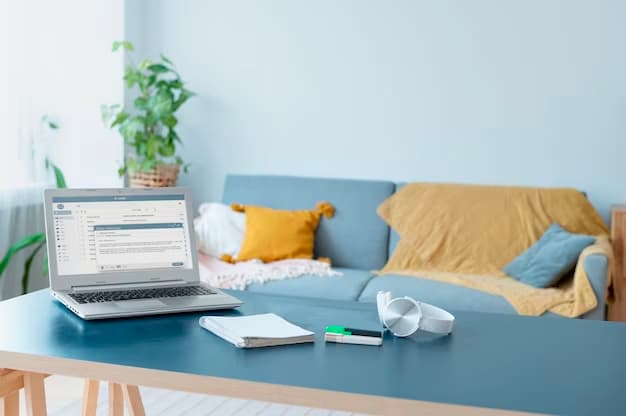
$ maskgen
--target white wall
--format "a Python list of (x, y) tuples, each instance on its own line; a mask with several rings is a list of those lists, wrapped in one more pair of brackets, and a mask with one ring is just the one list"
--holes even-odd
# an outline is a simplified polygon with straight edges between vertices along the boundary
[(182, 154), (193, 163), (190, 174), (181, 181), (192, 186), (196, 200), (218, 199), (226, 172), (265, 173), (388, 179), (399, 181), (441, 181), (578, 187), (585, 190), (606, 217), (610, 203), (626, 201), (626, 174), (622, 162), (626, 149), (626, 2), (618, 0), (394, 0), (323, 0), (311, 2), (284, 0), (245, 1), (241, 0), (127, 1), (128, 39), (139, 40), (140, 54), (155, 56), (161, 51), (175, 60), (182, 75), (199, 95), (181, 113), (180, 133), (186, 145)]

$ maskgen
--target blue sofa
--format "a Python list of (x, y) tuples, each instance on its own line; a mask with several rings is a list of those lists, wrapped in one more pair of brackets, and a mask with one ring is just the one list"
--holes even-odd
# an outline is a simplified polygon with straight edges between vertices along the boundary
[[(344, 274), (340, 277), (303, 276), (298, 278), (248, 286), (250, 291), (284, 295), (365, 302), (375, 302), (376, 293), (381, 290), (390, 290), (396, 295), (404, 295), (451, 310), (466, 310), (513, 314), (517, 312), (503, 298), (463, 287), (426, 279), (396, 275), (375, 276), (371, 271), (381, 269), (393, 251), (399, 239), (398, 235), (381, 220), (376, 213), (377, 206), (403, 185), (391, 182), (378, 181), (247, 175), (227, 175), (223, 193), (223, 202), (261, 205), (283, 209), (310, 209), (319, 201), (325, 200), (332, 203), (336, 210), (334, 218), (321, 221), (316, 235), (315, 248), (315, 257), (331, 257), (334, 268)], [(598, 299), (598, 307), (584, 315), (584, 319), (605, 319), (605, 281), (608, 259), (602, 255), (592, 255), (587, 258), (584, 265)], [(555, 316), (547, 312), (546, 316)]]

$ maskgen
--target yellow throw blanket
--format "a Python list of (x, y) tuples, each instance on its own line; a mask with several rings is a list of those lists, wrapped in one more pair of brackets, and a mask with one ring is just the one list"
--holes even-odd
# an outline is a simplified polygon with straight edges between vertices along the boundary
[[(521, 314), (538, 316), (548, 311), (567, 317), (576, 317), (596, 307), (597, 300), (583, 266), (584, 259), (591, 254), (603, 253), (612, 259), (611, 247), (608, 241), (608, 230), (601, 217), (581, 192), (573, 189), (557, 189), (464, 185), (415, 183), (406, 186), (379, 206), (378, 213), (401, 237), (392, 257), (379, 274), (402, 274), (438, 280), (467, 287), (503, 297)], [(535, 243), (552, 223), (557, 223), (572, 233), (592, 235), (598, 237), (595, 244), (585, 249), (579, 259), (573, 277), (563, 280), (557, 287), (540, 289), (521, 283), (502, 272), (503, 267)]]

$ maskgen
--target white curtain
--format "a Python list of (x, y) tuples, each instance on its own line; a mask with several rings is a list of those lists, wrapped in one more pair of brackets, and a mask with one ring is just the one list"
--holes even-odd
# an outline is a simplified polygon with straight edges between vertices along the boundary
[[(0, 0), (0, 257), (10, 244), (27, 235), (43, 231), (42, 191), (45, 186), (54, 186), (54, 176), (44, 168), (47, 157), (63, 171), (70, 187), (117, 187), (123, 185), (116, 172), (123, 157), (123, 142), (117, 133), (103, 125), (99, 110), (100, 104), (124, 103), (123, 75), (124, 61), (122, 53), (111, 53), (111, 43), (124, 38), (124, 0)], [(25, 257), (31, 250), (26, 250), (12, 261), (12, 266), (0, 280), (0, 299), (21, 294), (21, 274)], [(41, 276), (41, 260), (37, 259), (33, 262), (30, 290), (47, 285), (47, 279)], [(57, 122), (59, 129), (51, 129), (47, 121)]]
[[(52, 176), (46, 168), (45, 160), (49, 150), (49, 143), (57, 131), (49, 127), (50, 115), (41, 114), (36, 108), (36, 94), (30, 89), (28, 74), (34, 73), (29, 66), (29, 54), (24, 41), (27, 37), (26, 30), (34, 30), (29, 24), (28, 13), (33, 13), (31, 1), (0, 2), (0, 106), (0, 256), (4, 256), (8, 247), (17, 240), (31, 234), (43, 231), (42, 196), (43, 188), (50, 185)], [(0, 299), (14, 296), (21, 293), (21, 278), (24, 261), (33, 248), (27, 248), (14, 257), (10, 266), (0, 278)], [(42, 276), (41, 267), (44, 249), (33, 263), (31, 288), (44, 287), (48, 280)], [(40, 73), (45, 73), (45, 68), (40, 68)]]

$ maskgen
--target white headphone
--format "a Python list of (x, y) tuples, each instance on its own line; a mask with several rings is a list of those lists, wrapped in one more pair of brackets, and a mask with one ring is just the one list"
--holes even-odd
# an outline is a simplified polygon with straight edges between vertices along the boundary
[(417, 301), (410, 297), (404, 297), (392, 298), (391, 292), (384, 292), (380, 291), (377, 295), (377, 308), (380, 321), (384, 328), (389, 329), (395, 336), (402, 337), (408, 337), (414, 333), (419, 329), (430, 332), (441, 334), (451, 334), (455, 319), (453, 315), (442, 309), (429, 304)]

